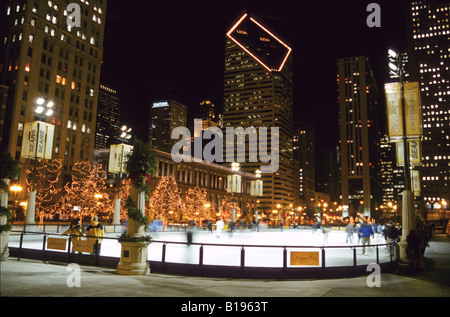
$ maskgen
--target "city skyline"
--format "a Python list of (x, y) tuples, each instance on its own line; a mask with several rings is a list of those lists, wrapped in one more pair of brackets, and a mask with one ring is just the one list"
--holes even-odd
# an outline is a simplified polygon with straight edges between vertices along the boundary
[[(404, 22), (404, 1), (379, 1), (381, 9), (381, 28), (370, 28), (366, 22), (368, 15), (367, 6), (371, 1), (342, 1), (337, 4), (328, 0), (323, 6), (312, 3), (303, 4), (301, 11), (293, 1), (277, 4), (272, 1), (232, 1), (209, 4), (202, 1), (186, 4), (178, 1), (169, 7), (164, 4), (142, 4), (133, 8), (125, 8), (115, 1), (109, 1), (106, 19), (104, 63), (102, 67), (102, 81), (111, 84), (119, 91), (125, 107), (137, 110), (128, 112), (122, 120), (133, 125), (138, 136), (146, 136), (148, 122), (137, 120), (146, 117), (153, 101), (170, 98), (188, 106), (188, 126), (192, 124), (201, 101), (209, 98), (216, 106), (216, 111), (221, 114), (223, 107), (223, 92), (224, 54), (223, 43), (226, 33), (246, 11), (255, 15), (263, 25), (269, 25), (272, 31), (293, 49), (294, 77), (294, 119), (314, 123), (317, 128), (319, 147), (329, 147), (336, 144), (338, 138), (328, 137), (329, 131), (322, 126), (337, 128), (336, 62), (338, 58), (367, 54), (372, 61), (377, 84), (381, 88), (388, 75), (386, 51), (391, 45), (400, 50), (406, 47), (406, 26)], [(142, 116), (136, 115), (136, 111), (146, 113)]]

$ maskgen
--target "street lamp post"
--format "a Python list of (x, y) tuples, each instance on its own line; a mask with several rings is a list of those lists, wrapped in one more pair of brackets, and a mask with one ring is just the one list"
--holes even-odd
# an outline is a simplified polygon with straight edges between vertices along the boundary
[(123, 173), (122, 168), (124, 157), (124, 145), (123, 147), (124, 142), (129, 140), (132, 137), (131, 132), (132, 129), (127, 127), (128, 126), (124, 125), (121, 128), (121, 133), (119, 137), (119, 138), (122, 142), (120, 160), (120, 167), (118, 180), (117, 193), (117, 198), (115, 201), (113, 219), (112, 225), (120, 225), (120, 212), (121, 206), (120, 208), (121, 203), (120, 196), (120, 190), (122, 171)]
[[(31, 193), (30, 191), (27, 207), (27, 211), (25, 219), (25, 224), (35, 224), (36, 194), (35, 188), (36, 182), (36, 175), (38, 155), (38, 148), (40, 129), (40, 121), (37, 121), (36, 133), (34, 141), (34, 151), (35, 149), (34, 158), (34, 165), (32, 182)], [(46, 100), (40, 97), (36, 101), (36, 107), (34, 111), (34, 115), (40, 119), (51, 116), (53, 113), (52, 107), (55, 104), (51, 101), (46, 102)]]
[(391, 72), (399, 77), (401, 96), (402, 129), (402, 133), (404, 168), (404, 177), (405, 187), (402, 193), (402, 236), (399, 244), (400, 248), (400, 258), (403, 260), (407, 260), (406, 250), (407, 244), (406, 238), (410, 231), (415, 228), (414, 200), (412, 191), (411, 190), (411, 181), (409, 153), (409, 149), (407, 140), (406, 121), (406, 109), (404, 94), (404, 80), (405, 72), (403, 64), (404, 54), (399, 54), (391, 49), (388, 51), (389, 61), (389, 67)]
[[(232, 171), (233, 171), (237, 173), (240, 169), (240, 164), (237, 162), (232, 162), (231, 167)], [(236, 220), (236, 215), (235, 202), (233, 203), (232, 216), (232, 222), (234, 223)], [(238, 188), (238, 192), (240, 192), (239, 190)]]

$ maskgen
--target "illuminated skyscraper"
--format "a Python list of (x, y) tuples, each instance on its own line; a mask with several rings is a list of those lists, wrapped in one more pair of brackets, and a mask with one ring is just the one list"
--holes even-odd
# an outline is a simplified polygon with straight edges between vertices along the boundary
[(342, 58), (337, 61), (338, 71), (337, 81), (338, 85), (339, 122), (340, 130), (340, 160), (342, 204), (350, 206), (350, 210), (357, 211), (362, 203), (365, 215), (370, 215), (370, 210), (379, 204), (381, 199), (379, 191), (378, 166), (379, 161), (378, 154), (379, 144), (381, 135), (377, 125), (380, 121), (379, 97), (373, 74), (367, 57), (362, 56)]
[(218, 121), (215, 114), (214, 104), (212, 104), (210, 100), (205, 100), (200, 103), (200, 109), (199, 113), (202, 120), (202, 130), (204, 130), (208, 128), (209, 127), (217, 127), (218, 125)]
[[(279, 127), (279, 169), (274, 173), (265, 173), (261, 175), (264, 185), (263, 192), (264, 196), (260, 198), (259, 211), (271, 212), (277, 210), (276, 218), (291, 210), (293, 203), (293, 155), (292, 151), (293, 127), (293, 87), (292, 60), (291, 48), (276, 36), (258, 21), (248, 14), (244, 14), (239, 19), (227, 32), (225, 40), (224, 102), (223, 123), (223, 128), (231, 127), (254, 128), (267, 127), (268, 131), (273, 127)], [(262, 162), (249, 162), (249, 151), (245, 153), (245, 162), (241, 162), (241, 170), (252, 173), (260, 169)], [(269, 152), (271, 143), (269, 139), (268, 144)]]
[(303, 208), (307, 207), (307, 211), (313, 211), (315, 206), (314, 196), (315, 198), (315, 152), (316, 142), (314, 132), (314, 126), (311, 124), (307, 124), (303, 122), (296, 122), (294, 129), (295, 132), (293, 140), (294, 168), (294, 205), (297, 209), (300, 205)]
[(177, 127), (187, 127), (187, 107), (173, 100), (165, 100), (152, 103), (152, 106), (150, 110), (150, 116), (149, 139), (150, 144), (156, 149), (168, 152), (171, 152), (172, 146), (179, 140), (171, 139), (172, 130)]
[[(10, 152), (12, 156), (18, 159), (21, 153), (24, 125), (37, 119), (35, 112), (37, 98), (42, 98), (53, 103), (53, 113), (42, 120), (55, 125), (52, 153), (52, 158), (61, 158), (66, 180), (70, 179), (68, 173), (75, 161), (86, 160), (93, 161), (95, 126), (99, 88), (100, 71), (103, 55), (103, 45), (106, 5), (107, 0), (75, 1), (80, 7), (80, 26), (72, 26), (66, 22), (69, 13), (66, 8), (70, 1), (60, 0), (43, 1), (31, 0), (4, 1), (1, 7), (1, 33), (0, 66), (1, 84), (9, 87), (6, 108), (4, 130), (1, 148)], [(23, 167), (29, 167), (32, 161), (24, 158), (20, 160)], [(26, 169), (22, 168), (22, 178)]]
[(422, 104), (423, 128), (421, 175), (422, 185), (422, 198), (431, 206), (436, 202), (441, 202), (444, 198), (448, 204), (450, 197), (449, 187), (450, 183), (450, 72), (450, 2), (436, 1), (413, 1), (408, 8), (408, 53), (410, 60), (410, 73), (413, 81), (419, 81)]
[(106, 85), (100, 85), (98, 107), (96, 124), (95, 141), (94, 148), (96, 149), (107, 148), (116, 142), (116, 138), (120, 135), (120, 101), (116, 90)]

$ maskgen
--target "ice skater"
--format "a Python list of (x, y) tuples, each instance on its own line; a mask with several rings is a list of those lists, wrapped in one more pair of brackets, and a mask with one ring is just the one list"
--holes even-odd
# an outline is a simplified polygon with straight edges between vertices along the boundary
[(346, 232), (347, 236), (346, 239), (346, 243), (348, 243), (353, 244), (354, 240), (353, 239), (355, 231), (355, 229), (353, 225), (353, 221), (349, 221), (349, 222), (346, 228)]
[(220, 238), (221, 236), (222, 231), (224, 227), (224, 223), (222, 219), (219, 219), (216, 223), (216, 238)]

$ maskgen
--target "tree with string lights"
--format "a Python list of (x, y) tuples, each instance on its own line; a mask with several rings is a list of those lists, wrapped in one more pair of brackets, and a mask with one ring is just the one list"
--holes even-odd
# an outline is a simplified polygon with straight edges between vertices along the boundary
[[(36, 174), (35, 190), (36, 192), (36, 217), (37, 215), (41, 224), (44, 218), (53, 218), (56, 216), (61, 217), (61, 211), (59, 201), (61, 196), (60, 179), (63, 164), (61, 159), (53, 159), (51, 160), (45, 160), (43, 164), (37, 167)], [(32, 179), (33, 171), (28, 169), (27, 170), (27, 191), (30, 192), (32, 187)]]
[(104, 219), (109, 219), (112, 213), (112, 201), (106, 193), (106, 185), (104, 177), (105, 173), (100, 164), (94, 163), (93, 165), (87, 161), (81, 161), (74, 164), (72, 168), (72, 181), (64, 186), (65, 193), (61, 207), (62, 212), (71, 218), (89, 218), (96, 215)]
[[(131, 185), (132, 187), (131, 180), (132, 179), (122, 179), (119, 191), (119, 196), (121, 204), (120, 203), (121, 207), (120, 219), (127, 219), (128, 217), (128, 211), (126, 208), (126, 203), (127, 199), (130, 195)], [(114, 198), (113, 196), (112, 199)]]
[(222, 217), (224, 221), (231, 221), (232, 219), (233, 208), (235, 208), (235, 213), (238, 213), (240, 209), (239, 208), (235, 206), (235, 198), (233, 194), (234, 193), (230, 193), (228, 194), (222, 198), (219, 209), (220, 216)]
[(162, 219), (166, 224), (169, 218), (174, 217), (181, 209), (181, 195), (176, 180), (172, 175), (168, 177), (163, 177), (158, 181), (157, 185), (152, 194), (150, 198), (151, 205), (150, 210), (153, 217)]
[(202, 220), (206, 220), (211, 219), (211, 210), (208, 206), (207, 196), (207, 192), (205, 188), (201, 188), (197, 186), (196, 187), (188, 189), (185, 194), (185, 202), (183, 212), (184, 219), (193, 220), (197, 223), (201, 222)]

